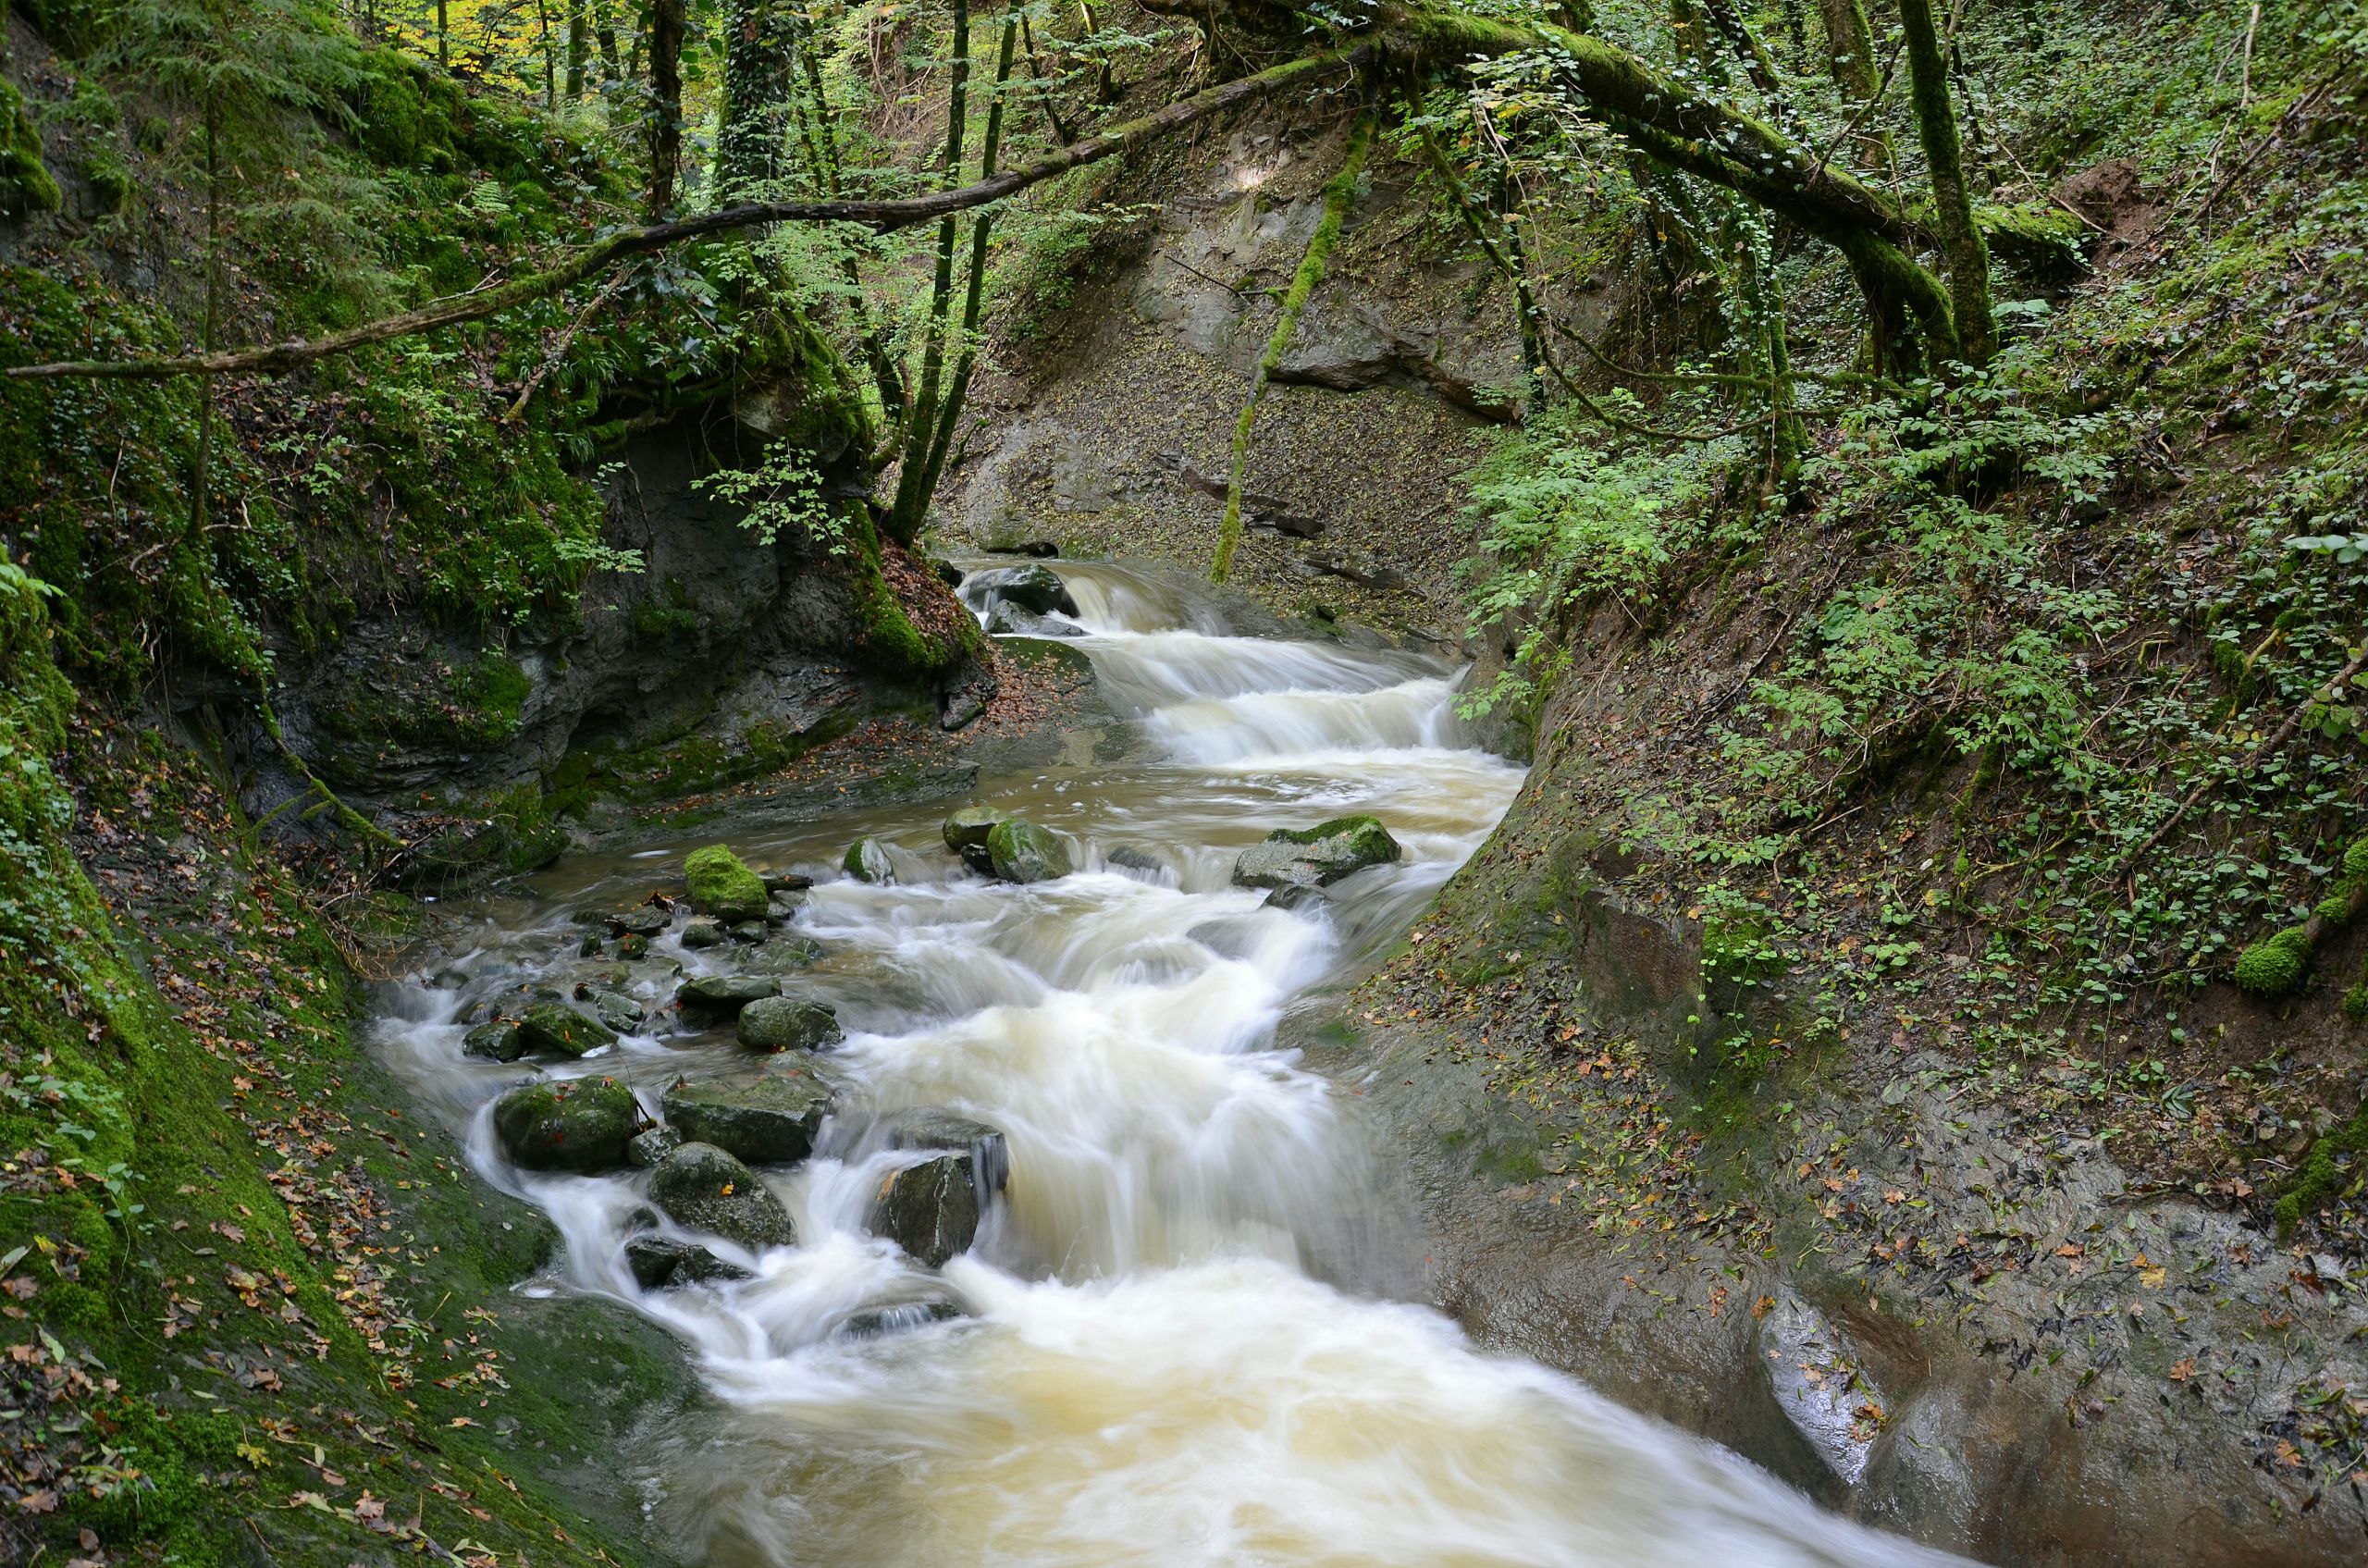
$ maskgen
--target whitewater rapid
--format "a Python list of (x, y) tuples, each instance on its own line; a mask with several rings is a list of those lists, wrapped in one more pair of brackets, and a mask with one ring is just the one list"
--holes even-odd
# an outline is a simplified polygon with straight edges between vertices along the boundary
[[(719, 1404), (618, 1463), (688, 1560), (736, 1568), (1145, 1564), (1832, 1568), (1953, 1562), (1833, 1517), (1732, 1455), (1635, 1415), (1533, 1364), (1478, 1353), (1446, 1317), (1388, 1293), (1411, 1282), (1386, 1254), (1404, 1228), (1373, 1154), (1332, 1086), (1275, 1043), (1285, 1008), (1400, 932), (1492, 829), (1522, 783), (1521, 771), (1474, 749), (1454, 713), (1455, 669), (1418, 653), (1233, 635), (1216, 607), (1153, 572), (1063, 562), (1082, 650), (1130, 728), (1128, 759), (981, 779), (972, 803), (1001, 807), (1068, 836), (1079, 869), (1055, 882), (1014, 886), (963, 870), (937, 833), (948, 803), (870, 809), (786, 830), (712, 823), (696, 838), (571, 861), (475, 908), (453, 951), (385, 994), (379, 1048), (460, 1123), (483, 1179), (541, 1205), (565, 1240), (548, 1289), (617, 1298), (664, 1325), (695, 1351)], [(463, 1057), (464, 1019), (583, 968), (573, 908), (627, 906), (677, 879), (684, 851), (720, 839), (752, 862), (816, 878), (785, 942), (820, 944), (811, 967), (777, 966), (785, 988), (835, 1006), (848, 1037), (826, 1060), (840, 1103), (808, 1164), (762, 1173), (795, 1217), (799, 1243), (756, 1253), (702, 1238), (753, 1278), (644, 1292), (623, 1262), (624, 1239), (648, 1223), (646, 1172), (545, 1176), (509, 1167), (489, 1134), (487, 1105), (526, 1070)], [(932, 1274), (862, 1228), (870, 1197), (907, 1155), (878, 1146), (882, 1115), (921, 1106), (951, 1109), (1005, 1133), (1010, 1179), (971, 1252)], [(650, 1110), (676, 1079), (747, 1079), (763, 1069), (728, 1032), (682, 1033), (662, 1010), (676, 980), (767, 963), (766, 948), (684, 950), (678, 923), (629, 971), (653, 1022), (600, 1054), (538, 1070), (623, 1079)], [(1228, 883), (1233, 857), (1268, 833), (1355, 811), (1378, 815), (1406, 850), (1402, 862), (1357, 873), (1317, 907), (1287, 912)], [(962, 1315), (886, 1334), (848, 1334), (857, 1314), (945, 1300)], [(899, 880), (873, 886), (837, 870), (845, 845), (868, 833), (892, 845)]]

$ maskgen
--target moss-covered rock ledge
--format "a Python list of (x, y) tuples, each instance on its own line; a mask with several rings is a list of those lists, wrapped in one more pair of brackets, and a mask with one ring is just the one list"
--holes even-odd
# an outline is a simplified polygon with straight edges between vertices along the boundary
[(358, 992), (333, 937), (272, 863), (253, 857), (240, 817), (190, 765), (143, 733), (77, 709), (49, 658), (44, 620), (28, 578), (0, 564), (0, 1403), (17, 1413), (0, 1430), (0, 1561), (330, 1563), (500, 1560), (553, 1563), (663, 1560), (615, 1484), (615, 1457), (635, 1423), (662, 1418), (697, 1397), (678, 1349), (625, 1313), (517, 1295), (554, 1243), (546, 1222), (472, 1179), (456, 1141), (355, 1046)]

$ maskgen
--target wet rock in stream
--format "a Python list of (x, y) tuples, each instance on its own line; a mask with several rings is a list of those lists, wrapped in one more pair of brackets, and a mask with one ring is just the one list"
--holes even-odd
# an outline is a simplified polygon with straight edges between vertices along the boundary
[(1058, 612), (1075, 616), (1079, 611), (1077, 603), (1058, 574), (1046, 567), (1032, 564), (992, 569), (972, 574), (964, 585), (968, 593), (991, 611), (1000, 605), (1009, 605), (1039, 616)]
[(624, 1162), (626, 1147), (643, 1120), (631, 1089), (610, 1078), (530, 1082), (508, 1091), (495, 1102), (491, 1117), (495, 1135), (505, 1154), (521, 1168), (586, 1173), (612, 1169)]
[(651, 1174), (650, 1198), (669, 1217), (687, 1228), (712, 1234), (753, 1250), (796, 1243), (795, 1223), (780, 1201), (746, 1165), (721, 1147), (691, 1141), (670, 1152)]
[(885, 1145), (894, 1149), (939, 1149), (948, 1151), (896, 1171), (882, 1180), (866, 1224), (870, 1232), (890, 1239), (922, 1266), (937, 1268), (972, 1245), (984, 1210), (1007, 1181), (1008, 1161), (1005, 1136), (995, 1129), (945, 1110), (920, 1109), (896, 1113), (883, 1127)]
[(1015, 818), (995, 823), (987, 835), (986, 848), (994, 874), (1003, 880), (1026, 884), (1068, 876), (1073, 867), (1067, 846), (1057, 835), (1037, 824)]
[(676, 993), (676, 1003), (684, 1013), (709, 1019), (734, 1016), (748, 1004), (780, 994), (779, 982), (768, 976), (755, 975), (705, 976), (684, 983)]
[(462, 1054), (469, 1057), (500, 1063), (515, 1062), (525, 1055), (527, 1047), (522, 1037), (522, 1027), (515, 1019), (496, 1019), (470, 1029), (463, 1037), (462, 1044)]
[(994, 827), (1007, 820), (1010, 814), (997, 808), (985, 806), (972, 806), (960, 809), (947, 817), (942, 826), (942, 836), (948, 849), (956, 854), (972, 870), (988, 876), (993, 873), (993, 858), (988, 849), (988, 838)]
[(832, 1109), (833, 1093), (809, 1068), (784, 1065), (752, 1084), (678, 1083), (662, 1096), (660, 1109), (667, 1125), (693, 1144), (708, 1143), (740, 1160), (754, 1164), (793, 1164), (809, 1157), (823, 1121)]
[(1038, 614), (1006, 602), (999, 602), (988, 612), (983, 628), (992, 635), (1077, 638), (1087, 635), (1082, 627)]
[(843, 1042), (845, 1035), (834, 1012), (829, 1006), (797, 998), (779, 996), (759, 999), (743, 1007), (734, 1026), (739, 1042), (751, 1049), (764, 1051), (817, 1050)]
[(728, 939), (723, 926), (711, 917), (697, 917), (684, 925), (680, 940), (683, 947), (688, 950), (699, 950), (721, 945)]
[(628, 1164), (639, 1168), (654, 1168), (670, 1154), (685, 1142), (684, 1136), (672, 1128), (661, 1126), (649, 1129), (629, 1140), (624, 1155)]
[(577, 1057), (614, 1043), (617, 1036), (609, 1027), (562, 1003), (549, 1002), (529, 1008), (519, 1022), (517, 1039), (521, 1054)]
[(1403, 851), (1378, 819), (1369, 815), (1353, 815), (1326, 821), (1308, 830), (1278, 830), (1239, 856), (1231, 879), (1235, 885), (1252, 888), (1278, 888), (1289, 884), (1323, 887), (1370, 866), (1397, 862)]
[(848, 1316), (837, 1328), (836, 1337), (846, 1339), (874, 1339), (914, 1330), (934, 1323), (954, 1320), (967, 1315), (960, 1304), (947, 1297), (933, 1297), (909, 1302), (888, 1303), (861, 1310)]
[(683, 865), (694, 912), (715, 919), (727, 926), (742, 921), (763, 919), (770, 896), (762, 880), (723, 845), (712, 845), (687, 855)]
[(696, 1283), (736, 1281), (754, 1278), (749, 1270), (719, 1258), (707, 1249), (695, 1243), (652, 1236), (638, 1236), (627, 1241), (623, 1250), (627, 1264), (637, 1284), (646, 1290), (672, 1288)]
[(867, 836), (854, 841), (842, 858), (842, 870), (856, 881), (881, 885), (894, 885), (896, 880), (893, 860), (886, 844), (875, 837)]

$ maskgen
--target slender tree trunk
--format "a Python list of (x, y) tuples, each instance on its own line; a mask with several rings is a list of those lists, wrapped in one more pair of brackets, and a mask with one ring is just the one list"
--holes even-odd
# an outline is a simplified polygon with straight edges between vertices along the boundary
[(585, 0), (571, 0), (567, 21), (567, 57), (565, 85), (566, 101), (572, 105), (579, 102), (585, 91), (590, 43)]
[(1361, 112), (1352, 124), (1341, 167), (1325, 188), (1323, 211), (1306, 251), (1281, 303), (1277, 320), (1253, 374), (1251, 389), (1236, 425), (1225, 509), (1210, 572), (1212, 582), (1227, 582), (1243, 534), (1242, 496), (1247, 456), (1257, 410), (1294, 337), (1297, 324), (1314, 288), (1320, 282), (1354, 197), (1373, 134), (1372, 115)]
[(1957, 124), (1951, 105), (1946, 59), (1929, 0), (1901, 0), (1900, 9), (1909, 71), (1912, 104), (1930, 172), (1942, 249), (1946, 259), (1958, 346), (1967, 363), (1979, 366), (1986, 362), (1994, 345), (1986, 244), (1974, 220), (1964, 170)]
[(448, 0), (437, 0), (436, 8), (438, 60), (440, 68), (450, 70), (450, 43)]
[(613, 0), (591, 0), (593, 6), (593, 33), (602, 68), (604, 92), (615, 92), (625, 80), (610, 8)]
[(650, 103), (648, 126), (650, 156), (649, 210), (653, 219), (664, 218), (674, 207), (681, 154), (682, 106), (680, 63), (686, 19), (684, 0), (653, 0), (649, 35)]
[[(810, 172), (816, 184), (833, 201), (844, 196), (844, 177), (836, 133), (836, 121), (810, 22), (796, 13), (799, 59), (811, 102), (813, 130), (808, 144)], [(910, 399), (905, 382), (870, 314), (858, 265), (853, 253), (841, 253), (841, 269), (859, 340), (894, 439), (900, 439)]]
[(536, 0), (537, 19), (545, 79), (547, 113), (556, 114), (559, 105), (558, 88), (558, 42), (552, 27), (548, 0)]
[[(888, 521), (889, 533), (900, 542), (911, 542), (924, 524), (929, 496), (919, 488), (927, 467), (927, 448), (934, 429), (944, 363), (947, 318), (951, 301), (957, 218), (950, 214), (941, 221), (919, 389), (902, 436), (903, 463), (896, 495)], [(943, 189), (951, 191), (960, 186), (968, 103), (967, 93), (969, 65), (969, 17), (968, 0), (953, 0), (954, 32)]]
[(1054, 99), (1052, 82), (1045, 73), (1035, 45), (1027, 15), (1022, 11), (1020, 19), (1021, 38), (1028, 56), (1031, 75), (1036, 84), (1040, 105), (1059, 146), (1067, 146), (1075, 140), (1074, 133), (1063, 120)]
[[(962, 327), (962, 347), (934, 435), (931, 438), (921, 492), (924, 508), (936, 490), (967, 397), (977, 357), (977, 340), (993, 209), (981, 209), (973, 225)], [(992, 177), (996, 171), (1004, 123), (1006, 92), (1014, 57), (1018, 13), (1016, 5), (1007, 6), (1002, 29), (995, 80), (982, 147), (980, 179)]]

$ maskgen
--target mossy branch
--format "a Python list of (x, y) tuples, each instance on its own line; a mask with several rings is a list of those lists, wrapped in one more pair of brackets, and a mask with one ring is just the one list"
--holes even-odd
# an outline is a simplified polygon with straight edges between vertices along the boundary
[(693, 217), (622, 230), (570, 253), (552, 266), (508, 283), (471, 291), (316, 339), (179, 357), (60, 362), (6, 367), (0, 375), (16, 379), (134, 378), (288, 372), (339, 353), (485, 318), (562, 291), (622, 260), (712, 236), (782, 223), (850, 223), (888, 233), (1001, 200), (1079, 167), (1124, 154), (1236, 106), (1347, 73), (1373, 56), (1367, 45), (1302, 57), (1190, 96), (1037, 160), (962, 188), (900, 199), (746, 204)]
[(1218, 540), (1209, 573), (1213, 583), (1227, 582), (1242, 534), (1242, 487), (1249, 444), (1257, 409), (1293, 338), (1300, 316), (1325, 271), (1354, 196), (1373, 136), (1372, 116), (1362, 111), (1352, 123), (1340, 168), (1324, 189), (1323, 210), (1305, 252), (1281, 302), (1279, 316), (1254, 371), (1250, 391), (1236, 425), (1226, 502)]

